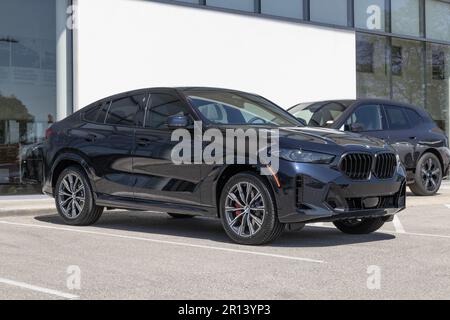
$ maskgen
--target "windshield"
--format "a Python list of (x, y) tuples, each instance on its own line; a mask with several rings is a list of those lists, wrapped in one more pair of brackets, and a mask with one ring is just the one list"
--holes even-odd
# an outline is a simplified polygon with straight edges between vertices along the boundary
[(199, 113), (211, 123), (225, 125), (250, 125), (273, 126), (301, 126), (301, 124), (291, 115), (269, 101), (261, 97), (249, 94), (216, 90), (192, 91), (186, 93), (188, 100)]
[(298, 105), (290, 112), (297, 118), (303, 119), (308, 126), (319, 127), (323, 127), (332, 128), (334, 125), (340, 118), (348, 107), (349, 107), (350, 103), (341, 102), (337, 102), (317, 103), (310, 103)]

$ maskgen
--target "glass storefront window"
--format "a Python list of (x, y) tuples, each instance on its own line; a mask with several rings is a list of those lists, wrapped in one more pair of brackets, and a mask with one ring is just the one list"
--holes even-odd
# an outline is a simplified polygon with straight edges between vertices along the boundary
[(255, 1), (253, 0), (206, 0), (206, 5), (216, 7), (232, 9), (251, 12), (254, 12), (255, 8)]
[(422, 42), (393, 38), (391, 46), (391, 62), (392, 84), (392, 94), (393, 100), (412, 104), (425, 108), (425, 93), (424, 74), (425, 70), (424, 61), (424, 46)]
[(29, 145), (43, 141), (47, 127), (55, 121), (56, 115), (56, 9), (54, 0), (1, 0), (0, 5), (0, 185), (1, 193), (6, 193), (9, 189), (16, 190), (13, 186), (21, 183), (21, 161), (20, 156)]
[(261, 13), (266, 14), (284, 17), (294, 18), (299, 19), (303, 19), (303, 0), (286, 0), (282, 1), (276, 0), (261, 0)]
[(354, 2), (355, 20), (355, 27), (363, 29), (385, 31), (385, 0), (358, 0)]
[(347, 6), (348, 2), (347, 0), (315, 0), (310, 2), (310, 17), (311, 21), (336, 25), (347, 26), (348, 23), (347, 18), (348, 14), (348, 10)]
[(199, 0), (176, 0), (174, 1), (185, 2), (195, 4), (200, 4)]
[(388, 46), (387, 37), (364, 34), (357, 34), (356, 51), (357, 49), (357, 92), (359, 98), (390, 98), (389, 73), (386, 52)]
[(426, 77), (427, 99), (426, 108), (427, 110), (440, 127), (448, 133), (450, 132), (449, 124), (450, 96), (450, 46), (434, 44), (429, 43), (427, 46), (427, 60)]
[(392, 33), (396, 34), (400, 34), (412, 36), (420, 36), (420, 11), (419, 0), (392, 0), (391, 5), (391, 15)]
[(426, 0), (426, 30), (427, 38), (438, 40), (446, 41), (450, 41), (450, 2), (441, 1), (433, 0)]

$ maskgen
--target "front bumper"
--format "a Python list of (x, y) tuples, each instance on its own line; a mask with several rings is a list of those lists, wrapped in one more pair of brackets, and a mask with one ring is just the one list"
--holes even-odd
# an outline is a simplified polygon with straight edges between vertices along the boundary
[(383, 217), (388, 221), (392, 219), (394, 215), (406, 207), (406, 174), (402, 166), (398, 167), (392, 179), (382, 180), (372, 176), (369, 180), (359, 181), (350, 179), (337, 169), (326, 165), (295, 163), (281, 160), (278, 175), (282, 188), (274, 188), (276, 194), (279, 220), (283, 223), (328, 222), (339, 220), (357, 218)]

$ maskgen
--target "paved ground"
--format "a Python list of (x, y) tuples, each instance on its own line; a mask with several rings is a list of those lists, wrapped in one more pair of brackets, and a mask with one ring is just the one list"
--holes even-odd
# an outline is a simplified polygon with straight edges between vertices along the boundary
[(162, 214), (137, 213), (133, 212), (105, 214), (98, 224), (92, 227), (81, 228), (64, 226), (52, 210), (47, 214), (0, 217), (0, 299), (219, 299), (450, 299), (450, 197), (450, 185), (446, 185), (439, 196), (431, 198), (408, 197), (409, 208), (393, 223), (389, 223), (378, 233), (366, 236), (351, 236), (342, 234), (327, 224), (311, 226), (300, 232), (289, 232), (274, 244), (263, 247), (244, 247), (230, 243), (224, 234), (218, 221), (197, 218), (190, 220), (177, 221)]

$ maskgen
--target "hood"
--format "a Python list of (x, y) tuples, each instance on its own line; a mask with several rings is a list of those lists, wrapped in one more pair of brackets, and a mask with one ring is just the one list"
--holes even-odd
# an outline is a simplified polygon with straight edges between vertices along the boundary
[(306, 127), (300, 128), (292, 128), (280, 128), (280, 147), (293, 148), (301, 148), (313, 151), (323, 151), (331, 153), (342, 153), (348, 151), (368, 151), (372, 150), (375, 152), (382, 150), (392, 151), (391, 147), (381, 140), (376, 138), (364, 136), (363, 135), (331, 129), (319, 128), (310, 128)]

